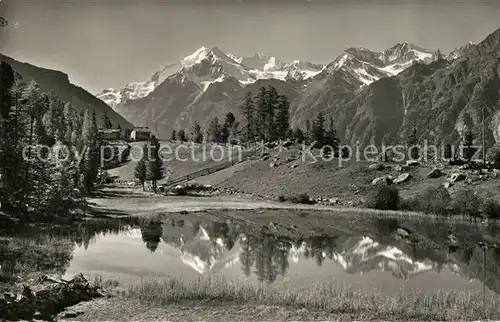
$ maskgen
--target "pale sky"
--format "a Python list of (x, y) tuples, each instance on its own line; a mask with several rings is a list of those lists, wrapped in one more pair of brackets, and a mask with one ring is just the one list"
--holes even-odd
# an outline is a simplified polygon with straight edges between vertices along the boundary
[(318, 63), (327, 63), (333, 60), (346, 48), (355, 46), (378, 50), (390, 47), (399, 42), (407, 41), (429, 49), (440, 48), (443, 54), (469, 41), (479, 42), (500, 26), (500, 0), (483, 1), (477, 0), (355, 0), (348, 1), (286, 0), (112, 0), (0, 0), (0, 15), (11, 21), (18, 22), (18, 28), (0, 28), (0, 52), (22, 61), (44, 67), (61, 70), (70, 75), (71, 81), (94, 93), (109, 87), (122, 88), (127, 82), (147, 80), (161, 65), (175, 62), (190, 54), (203, 45), (208, 47), (217, 46), (222, 50), (245, 56), (257, 52), (264, 52), (286, 61), (300, 59)]

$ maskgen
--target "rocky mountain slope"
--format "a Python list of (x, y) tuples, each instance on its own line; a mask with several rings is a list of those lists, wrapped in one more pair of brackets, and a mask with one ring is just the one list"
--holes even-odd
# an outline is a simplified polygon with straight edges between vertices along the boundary
[(360, 90), (381, 79), (397, 75), (417, 61), (428, 64), (437, 58), (436, 53), (405, 42), (380, 52), (374, 52), (364, 48), (349, 48), (330, 64), (320, 73), (312, 78), (309, 84), (300, 97), (292, 102), (292, 123), (300, 126), (304, 124), (306, 120), (311, 119), (320, 111), (331, 113), (335, 108), (339, 107), (355, 97)]
[[(441, 59), (430, 64), (415, 63), (394, 77), (385, 78), (373, 83), (345, 102), (327, 110), (336, 120), (339, 132), (343, 134), (344, 141), (351, 143), (359, 140), (363, 144), (367, 144), (374, 133), (376, 142), (401, 142), (415, 126), (421, 139), (427, 139), (437, 143), (445, 142), (456, 143), (462, 137), (467, 129), (472, 129), (476, 143), (481, 142), (482, 116), (484, 112), (486, 131), (486, 146), (490, 147), (500, 139), (499, 123), (500, 117), (500, 39), (500, 28), (477, 45), (470, 44), (459, 51), (458, 58), (452, 61)], [(322, 102), (322, 106), (326, 104), (331, 106), (338, 98), (332, 98)]]
[(20, 62), (7, 56), (0, 54), (0, 61), (4, 61), (13, 67), (14, 70), (20, 74), (26, 83), (33, 79), (39, 84), (42, 91), (47, 92), (53, 90), (62, 101), (71, 102), (76, 109), (83, 111), (90, 107), (96, 111), (98, 125), (101, 125), (103, 112), (107, 114), (113, 124), (120, 125), (122, 129), (130, 129), (133, 127), (131, 123), (112, 109), (102, 101), (91, 94), (82, 88), (72, 84), (69, 80), (68, 75), (59, 71), (51, 70), (39, 67), (26, 63)]

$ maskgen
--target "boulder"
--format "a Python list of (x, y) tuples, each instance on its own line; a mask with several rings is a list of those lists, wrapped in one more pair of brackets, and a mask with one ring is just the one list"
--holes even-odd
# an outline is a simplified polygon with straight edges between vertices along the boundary
[(372, 181), (372, 185), (384, 184), (388, 184), (389, 185), (393, 183), (393, 179), (392, 176), (388, 176), (390, 175), (376, 178)]
[(279, 166), (278, 165), (278, 163), (274, 162), (271, 162), (270, 165), (271, 168)]
[(331, 204), (338, 204), (339, 202), (339, 198), (330, 198), (329, 201)]
[(407, 166), (416, 166), (420, 165), (419, 161), (415, 160), (407, 160), (406, 163)]
[(438, 178), (442, 176), (443, 174), (441, 170), (437, 168), (435, 168), (429, 172), (427, 176), (430, 178)]
[(453, 173), (448, 180), (449, 182), (453, 183), (465, 180), (466, 178), (466, 176), (464, 174), (460, 173)]
[(379, 163), (374, 163), (376, 164), (371, 164), (368, 168), (369, 170), (380, 171), (385, 169), (384, 165)]
[(292, 141), (288, 140), (285, 141), (280, 145), (286, 148), (289, 148), (293, 143)]
[(395, 179), (394, 179), (393, 183), (398, 184), (405, 182), (406, 182), (411, 178), (411, 174), (407, 173), (404, 173), (400, 175)]
[(447, 189), (451, 188), (453, 184), (450, 182), (446, 182), (442, 185)]
[(396, 165), (394, 168), (395, 171), (402, 172), (406, 171), (408, 168), (407, 166), (401, 165)]
[(289, 167), (292, 169), (294, 169), (298, 167), (298, 164), (294, 164)]
[(103, 296), (103, 292), (97, 287), (88, 282), (83, 275), (79, 274), (69, 281), (55, 279), (45, 276), (42, 277), (36, 285), (32, 286), (25, 284), (23, 287), (23, 294), (8, 294), (0, 299), (0, 312), (2, 312), (2, 318), (10, 320), (32, 320), (35, 318), (43, 320), (54, 320), (55, 315), (67, 308), (83, 301), (88, 301)]
[(269, 153), (263, 153), (262, 155), (261, 153), (260, 160), (265, 161), (269, 159), (270, 157)]

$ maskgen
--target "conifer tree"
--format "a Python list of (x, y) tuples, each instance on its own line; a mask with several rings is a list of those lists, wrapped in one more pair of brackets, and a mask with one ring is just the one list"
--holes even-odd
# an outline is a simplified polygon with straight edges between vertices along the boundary
[(266, 136), (266, 126), (267, 114), (266, 110), (268, 98), (268, 93), (265, 87), (260, 87), (256, 96), (255, 106), (256, 112), (256, 118), (254, 123), (255, 127), (255, 135), (259, 138), (257, 139), (263, 140), (267, 139)]
[(333, 147), (334, 153), (338, 151), (339, 141), (337, 137), (335, 126), (335, 123), (333, 117), (330, 117), (330, 123), (329, 128), (326, 134), (326, 144), (327, 144)]
[(142, 157), (137, 164), (134, 171), (134, 175), (136, 179), (138, 179), (142, 186), (144, 192), (145, 188), (144, 183), (145, 183), (147, 174), (146, 163), (147, 158), (148, 154), (148, 146), (146, 142), (143, 146), (143, 150)]
[(103, 115), (103, 125), (104, 129), (112, 129), (113, 127), (113, 125), (110, 119), (107, 114), (107, 112), (104, 112)]
[(146, 163), (146, 179), (152, 181), (152, 187), (154, 192), (157, 193), (157, 181), (161, 180), (164, 175), (163, 166), (163, 162), (159, 154), (160, 150), (160, 144), (156, 137), (152, 136), (149, 143), (148, 159)]
[(243, 106), (241, 107), (242, 113), (246, 121), (245, 135), (245, 139), (248, 143), (249, 142), (253, 141), (255, 137), (254, 130), (254, 108), (255, 110), (254, 103), (252, 97), (252, 93), (248, 92), (245, 98), (245, 100)]
[(315, 140), (316, 144), (314, 145), (321, 147), (326, 143), (325, 140), (325, 135), (324, 124), (325, 120), (324, 116), (322, 112), (319, 112), (316, 117), (313, 123), (312, 135), (312, 139), (313, 143)]
[(209, 125), (208, 132), (208, 139), (209, 141), (218, 143), (222, 141), (221, 138), (221, 134), (222, 130), (220, 124), (219, 126), (219, 121), (217, 117), (214, 117), (211, 121)]
[(473, 144), (474, 137), (471, 126), (468, 126), (464, 136), (463, 143), (463, 157), (468, 161), (470, 161), (474, 155), (475, 151), (473, 147), (472, 148)]
[(83, 176), (81, 184), (86, 192), (90, 192), (94, 190), (99, 168), (99, 147), (97, 137), (98, 134), (95, 110), (91, 109), (87, 109), (84, 118), (82, 132), (83, 140), (86, 150), (85, 158), (82, 161), (82, 168), (81, 172)]
[(172, 141), (176, 141), (177, 139), (176, 130), (174, 129), (173, 128), (170, 140)]
[(280, 95), (278, 98), (278, 109), (276, 117), (276, 129), (277, 135), (279, 139), (286, 139), (289, 128), (289, 102), (286, 96)]
[(225, 116), (225, 118), (223, 126), (221, 127), (219, 131), (220, 131), (219, 136), (220, 134), (219, 141), (222, 142), (229, 142), (229, 137), (232, 131), (233, 136), (234, 136), (236, 120), (234, 114), (230, 112), (228, 112)]
[(67, 145), (71, 145), (73, 132), (73, 128), (75, 121), (75, 112), (69, 103), (66, 103), (64, 109), (64, 113), (66, 121), (66, 128), (64, 132), (64, 138), (62, 141)]
[(182, 142), (186, 142), (187, 140), (186, 135), (184, 129), (179, 129), (181, 130), (178, 130), (177, 134), (177, 138)]
[(201, 127), (199, 123), (195, 121), (193, 128), (192, 133), (193, 142), (198, 143), (202, 143), (203, 141), (203, 135)]
[(13, 151), (12, 128), (14, 122), (11, 117), (11, 113), (15, 104), (13, 92), (14, 81), (15, 83), (14, 72), (10, 65), (4, 62), (0, 63), (0, 183), (0, 202), (4, 205), (10, 202), (10, 198), (11, 184), (10, 180), (12, 172), (11, 163)]
[(303, 142), (305, 138), (304, 134), (300, 128), (295, 128), (293, 131), (293, 138), (299, 142), (300, 143), (302, 143)]
[(275, 87), (269, 85), (268, 94), (268, 99), (265, 105), (265, 132), (266, 140), (273, 141), (277, 139), (277, 134), (275, 118), (277, 108), (279, 104), (280, 97)]
[(412, 159), (416, 160), (419, 159), (419, 152), (416, 146), (418, 143), (417, 131), (416, 127), (413, 127), (412, 131), (409, 135), (407, 139), (407, 141), (408, 149), (412, 149), (410, 151), (410, 155)]

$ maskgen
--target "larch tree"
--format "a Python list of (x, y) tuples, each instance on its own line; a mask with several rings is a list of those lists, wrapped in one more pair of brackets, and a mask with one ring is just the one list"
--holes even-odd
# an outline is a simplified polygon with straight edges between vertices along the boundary
[(254, 126), (254, 116), (255, 108), (251, 92), (247, 92), (244, 102), (240, 109), (246, 122), (245, 135), (245, 141), (250, 142), (254, 140), (255, 139)]
[(164, 176), (163, 165), (163, 161), (160, 155), (160, 144), (156, 137), (152, 136), (149, 143), (148, 152), (148, 159), (146, 162), (146, 179), (151, 181), (153, 190), (156, 194), (157, 190), (157, 181), (161, 180)]
[(202, 129), (199, 123), (195, 121), (192, 131), (192, 136), (193, 142), (198, 143), (202, 143), (203, 141), (203, 134)]
[(278, 109), (276, 117), (276, 129), (277, 135), (279, 139), (286, 139), (288, 132), (290, 128), (289, 121), (289, 108), (290, 104), (286, 96), (280, 95), (278, 98)]
[(81, 184), (84, 191), (89, 192), (93, 191), (95, 186), (95, 181), (96, 181), (99, 168), (99, 147), (97, 138), (98, 134), (97, 124), (95, 110), (91, 109), (87, 109), (85, 113), (83, 124), (82, 133), (83, 141), (86, 148), (86, 152), (85, 157), (82, 163), (82, 180)]
[(143, 146), (142, 152), (142, 156), (138, 163), (137, 164), (134, 170), (134, 174), (135, 178), (139, 181), (142, 187), (143, 191), (145, 190), (145, 185), (144, 185), (146, 180), (147, 174), (146, 162), (148, 154), (148, 145), (146, 142)]

